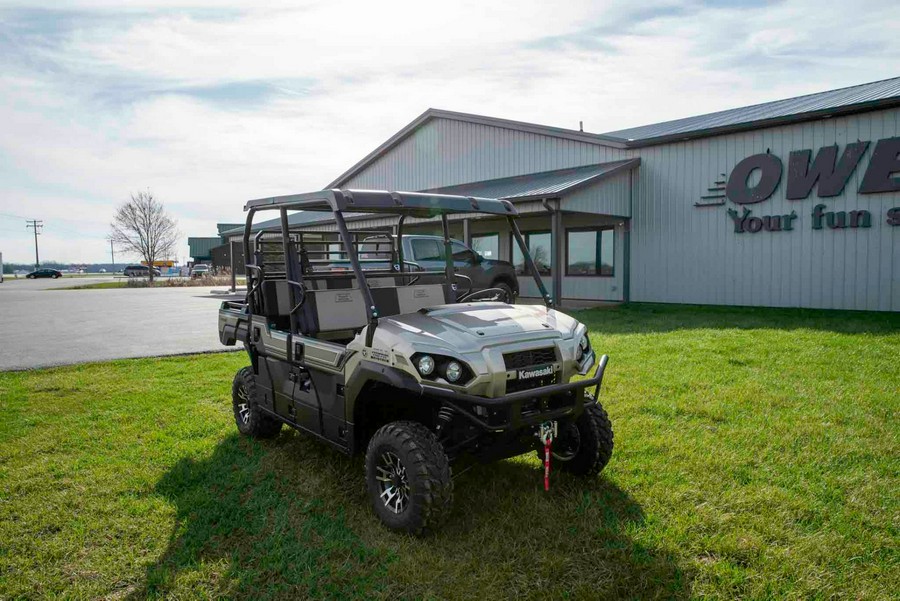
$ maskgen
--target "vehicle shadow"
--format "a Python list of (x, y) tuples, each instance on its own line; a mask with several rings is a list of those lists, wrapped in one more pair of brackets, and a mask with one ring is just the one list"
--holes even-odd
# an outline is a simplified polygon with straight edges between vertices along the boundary
[(435, 535), (421, 539), (390, 533), (377, 522), (369, 507), (363, 484), (361, 458), (349, 458), (301, 435), (285, 430), (278, 438), (260, 443), (233, 435), (220, 442), (209, 457), (180, 459), (158, 482), (153, 493), (165, 499), (175, 511), (175, 525), (166, 549), (146, 571), (143, 582), (131, 589), (130, 599), (191, 595), (228, 598), (403, 597), (471, 598), (475, 596), (557, 598), (568, 594), (576, 598), (676, 598), (688, 595), (691, 576), (669, 554), (633, 540), (646, 520), (640, 505), (609, 478), (578, 479), (554, 473), (551, 492), (545, 493), (538, 463), (520, 458), (472, 468), (455, 479), (455, 507), (446, 524)]

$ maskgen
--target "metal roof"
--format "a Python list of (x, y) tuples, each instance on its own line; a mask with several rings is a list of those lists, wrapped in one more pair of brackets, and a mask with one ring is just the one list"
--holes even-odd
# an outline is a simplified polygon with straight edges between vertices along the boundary
[(490, 126), (618, 148), (633, 148), (672, 141), (720, 134), (813, 119), (891, 107), (900, 105), (900, 77), (850, 87), (675, 120), (599, 134), (432, 108), (427, 110), (327, 185), (326, 189), (339, 187), (432, 119), (447, 119)]
[(896, 106), (900, 106), (900, 77), (818, 93), (670, 121), (609, 132), (604, 135), (625, 140), (629, 147), (641, 146), (686, 138), (718, 134), (743, 129), (757, 128), (790, 122)]
[(232, 230), (236, 228), (243, 227), (243, 224), (237, 223), (218, 223), (216, 224), (218, 235), (222, 235), (228, 231)]
[(640, 158), (635, 158), (606, 163), (543, 172), (445, 187), (433, 190), (435, 192), (467, 196), (483, 196), (514, 201), (554, 197), (581, 187), (591, 184), (625, 170), (633, 169), (640, 164)]
[(208, 258), (210, 257), (210, 250), (222, 244), (222, 241), (220, 237), (189, 237), (188, 240), (189, 252), (191, 257), (196, 260)]

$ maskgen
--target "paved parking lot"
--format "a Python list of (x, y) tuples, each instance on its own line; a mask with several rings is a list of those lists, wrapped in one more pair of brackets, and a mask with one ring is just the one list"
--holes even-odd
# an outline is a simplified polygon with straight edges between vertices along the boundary
[(217, 331), (217, 311), (220, 301), (229, 297), (210, 294), (208, 287), (81, 290), (53, 290), (57, 288), (111, 280), (107, 278), (66, 278), (59, 280), (22, 280), (8, 279), (0, 285), (0, 371), (123, 358), (222, 350), (228, 349), (219, 343)]

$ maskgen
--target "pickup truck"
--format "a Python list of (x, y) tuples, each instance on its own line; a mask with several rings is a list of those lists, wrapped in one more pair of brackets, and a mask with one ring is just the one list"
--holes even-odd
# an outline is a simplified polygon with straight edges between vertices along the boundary
[[(459, 240), (451, 239), (451, 252), (456, 272), (471, 279), (472, 291), (478, 291), (490, 288), (503, 291), (503, 297), (497, 300), (513, 304), (519, 292), (518, 282), (513, 265), (507, 261), (488, 259), (475, 252)], [(429, 271), (444, 269), (445, 261), (443, 238), (439, 236), (416, 234), (402, 236), (403, 247), (404, 269), (413, 272), (419, 269)], [(359, 257), (365, 269), (376, 269), (385, 268), (389, 265), (385, 258), (394, 240), (389, 244), (386, 236), (363, 241), (359, 249)], [(331, 261), (330, 268), (340, 267), (344, 263), (349, 270), (349, 261)], [(465, 290), (467, 283), (460, 283), (461, 290)], [(425, 276), (421, 282), (428, 283), (429, 277)]]

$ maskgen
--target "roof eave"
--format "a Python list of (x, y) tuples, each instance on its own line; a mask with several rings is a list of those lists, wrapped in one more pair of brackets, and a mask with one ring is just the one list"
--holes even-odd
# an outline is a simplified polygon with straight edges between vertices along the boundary
[(568, 187), (551, 193), (534, 194), (503, 198), (514, 203), (520, 202), (558, 198), (562, 197), (578, 190), (588, 187), (608, 178), (612, 177), (624, 171), (630, 171), (640, 166), (641, 162), (640, 156), (634, 158), (621, 161), (621, 164), (605, 172), (594, 175)]
[(757, 120), (717, 127), (656, 137), (628, 140), (627, 148), (638, 148), (697, 139), (766, 128), (855, 114), (896, 107), (900, 106), (900, 97), (883, 99), (850, 105), (788, 115), (761, 120)]

